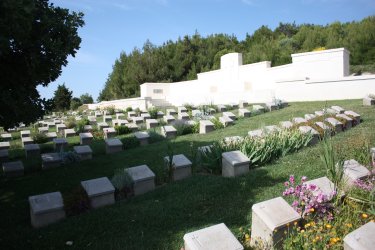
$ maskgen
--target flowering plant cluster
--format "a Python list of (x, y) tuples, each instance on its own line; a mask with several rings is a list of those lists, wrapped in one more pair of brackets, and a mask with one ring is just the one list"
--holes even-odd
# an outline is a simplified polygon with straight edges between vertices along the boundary
[(308, 177), (303, 176), (299, 184), (295, 183), (295, 178), (292, 174), (289, 178), (289, 180), (283, 184), (288, 188), (283, 192), (283, 196), (289, 196), (294, 197), (295, 200), (293, 201), (292, 206), (302, 217), (313, 216), (324, 219), (331, 220), (333, 219), (333, 205), (331, 201), (336, 194), (336, 192), (326, 195), (315, 185), (306, 183)]
[(363, 180), (359, 179), (356, 179), (354, 182), (354, 184), (357, 188), (362, 189), (362, 190), (371, 192), (374, 189), (375, 177), (374, 175), (368, 178)]

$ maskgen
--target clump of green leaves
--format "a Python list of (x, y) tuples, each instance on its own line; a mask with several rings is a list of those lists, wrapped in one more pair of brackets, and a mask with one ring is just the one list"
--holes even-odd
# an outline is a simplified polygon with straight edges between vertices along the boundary
[(126, 126), (122, 125), (118, 126), (115, 126), (115, 129), (118, 135), (128, 134), (132, 132), (130, 128)]

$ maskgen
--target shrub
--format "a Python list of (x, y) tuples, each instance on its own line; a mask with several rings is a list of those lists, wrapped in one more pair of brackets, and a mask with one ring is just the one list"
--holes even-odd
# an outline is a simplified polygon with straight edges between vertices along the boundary
[(200, 166), (208, 172), (212, 173), (213, 174), (221, 174), (222, 166), (222, 153), (224, 152), (222, 147), (220, 143), (218, 142), (214, 142), (213, 145), (208, 148), (200, 149), (198, 158), (199, 160)]
[(176, 121), (174, 124), (174, 126), (177, 131), (177, 135), (179, 136), (193, 133), (193, 130), (191, 125), (187, 124), (183, 121)]
[(186, 111), (190, 112), (194, 109), (194, 105), (192, 104), (186, 103), (182, 105), (188, 110)]
[(131, 137), (126, 137), (121, 139), (121, 140), (123, 144), (123, 148), (126, 149), (134, 148), (139, 146), (140, 145), (140, 141), (134, 136), (129, 136)]
[(122, 126), (115, 126), (115, 129), (118, 135), (128, 134), (132, 132), (130, 128), (126, 126), (120, 125)]
[(200, 124), (198, 120), (192, 127), (192, 133), (195, 133), (196, 134), (200, 132)]
[(127, 107), (125, 110), (125, 112), (129, 112), (133, 110), (132, 107)]
[(86, 118), (85, 118), (81, 119), (81, 120), (77, 122), (76, 127), (76, 129), (75, 129), (77, 133), (83, 133), (84, 131), (84, 127), (87, 125), (89, 125), (89, 120)]
[(149, 143), (154, 143), (165, 140), (165, 137), (155, 131), (155, 129), (153, 130), (151, 130), (148, 132), (150, 137), (149, 139)]
[(153, 108), (148, 109), (148, 113), (149, 113), (152, 119), (157, 119), (157, 114), (159, 110), (155, 107), (151, 107)]
[(113, 106), (108, 106), (110, 107), (106, 107), (105, 110), (106, 110), (108, 115), (114, 115), (115, 113), (115, 107)]
[(35, 132), (32, 134), (32, 138), (34, 142), (34, 143), (38, 144), (42, 144), (48, 142), (49, 140), (49, 139), (46, 134), (37, 132)]
[(224, 128), (224, 127), (223, 123), (220, 122), (218, 118), (215, 117), (209, 120), (214, 124), (214, 128), (215, 130)]
[(71, 129), (76, 127), (76, 121), (74, 117), (70, 117), (66, 120), (65, 124), (67, 128), (67, 129)]
[(78, 162), (82, 159), (81, 158), (77, 153), (70, 151), (66, 151), (68, 152), (60, 152), (60, 156), (63, 164), (69, 164)]
[(126, 169), (116, 169), (115, 172), (114, 176), (112, 177), (111, 182), (115, 188), (116, 198), (117, 200), (121, 199), (126, 198), (134, 194), (133, 189), (133, 181), (129, 174), (124, 170)]
[(137, 109), (134, 109), (134, 111), (136, 114), (136, 116), (140, 116), (141, 112), (139, 108), (135, 108)]

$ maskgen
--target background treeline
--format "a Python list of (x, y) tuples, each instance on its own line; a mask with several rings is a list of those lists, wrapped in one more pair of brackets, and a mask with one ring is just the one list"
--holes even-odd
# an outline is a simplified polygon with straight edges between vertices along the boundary
[(104, 87), (98, 97), (98, 101), (134, 97), (139, 96), (140, 92), (139, 85), (145, 82), (172, 82), (196, 79), (197, 73), (218, 69), (220, 65), (220, 56), (230, 52), (239, 52), (243, 54), (243, 63), (247, 64), (262, 61), (271, 61), (273, 66), (291, 63), (290, 54), (294, 53), (311, 51), (322, 46), (327, 49), (345, 47), (351, 52), (350, 57), (350, 65), (357, 65), (357, 69), (370, 69), (375, 63), (375, 16), (370, 16), (358, 22), (343, 23), (335, 22), (325, 26), (309, 24), (296, 25), (295, 23), (281, 23), (273, 31), (266, 26), (262, 26), (251, 35), (247, 34), (244, 40), (240, 41), (233, 35), (217, 34), (202, 38), (197, 32), (191, 36), (185, 36), (174, 42), (169, 40), (160, 46), (155, 46), (148, 40), (141, 49), (136, 48), (129, 54), (122, 52), (113, 65), (113, 70), (109, 75)]

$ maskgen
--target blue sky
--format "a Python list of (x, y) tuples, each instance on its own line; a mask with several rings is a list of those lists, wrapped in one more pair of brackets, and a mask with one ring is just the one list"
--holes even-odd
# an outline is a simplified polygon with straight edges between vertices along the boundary
[(64, 83), (77, 97), (86, 92), (92, 95), (96, 99), (112, 69), (115, 59), (119, 57), (121, 51), (128, 53), (135, 47), (141, 48), (148, 38), (154, 44), (159, 45), (168, 40), (175, 40), (186, 35), (192, 35), (196, 30), (203, 36), (218, 33), (234, 34), (240, 40), (244, 39), (247, 33), (251, 34), (262, 25), (266, 25), (272, 29), (278, 26), (279, 22), (311, 23), (324, 25), (336, 21), (344, 22), (351, 21), (357, 21), (375, 13), (375, 0), (369, 0), (216, 0), (49, 0), (55, 5), (84, 13), (85, 26), (79, 30), (79, 34), (82, 39), (81, 47), (75, 58), (69, 57), (67, 66), (63, 68), (61, 76), (46, 88), (38, 88), (42, 97), (51, 98), (58, 85)]

